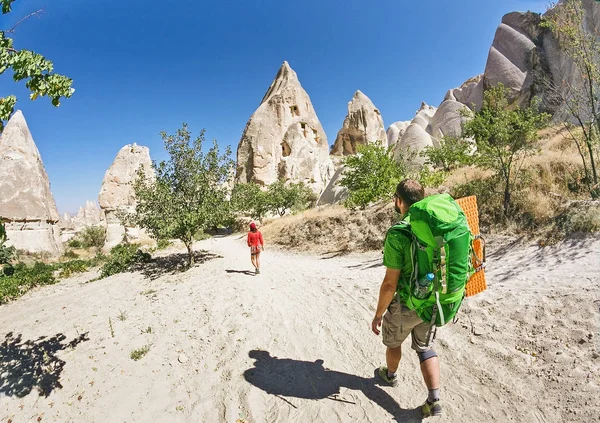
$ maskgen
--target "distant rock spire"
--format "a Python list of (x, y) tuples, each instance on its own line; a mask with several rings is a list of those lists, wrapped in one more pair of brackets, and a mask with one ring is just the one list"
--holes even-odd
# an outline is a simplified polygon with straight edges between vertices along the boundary
[(265, 186), (280, 180), (306, 183), (317, 193), (322, 192), (334, 172), (333, 165), (329, 157), (329, 148), (326, 134), (318, 118), (308, 95), (301, 85), (296, 74), (286, 61), (284, 62), (263, 98), (259, 107), (252, 115), (245, 128), (237, 149), (237, 159), (236, 182), (254, 182)]
[[(105, 250), (109, 249), (123, 241), (127, 230), (117, 216), (118, 210), (133, 211), (136, 202), (132, 184), (136, 179), (138, 169), (142, 166), (146, 178), (154, 180), (155, 176), (148, 147), (133, 144), (124, 146), (118, 153), (114, 161), (105, 174), (98, 200), (100, 206), (105, 215), (107, 227)], [(135, 230), (136, 236), (139, 231)]]
[(357, 146), (371, 144), (379, 142), (386, 148), (388, 144), (387, 137), (383, 120), (380, 112), (368, 97), (358, 89), (348, 104), (348, 113), (337, 135), (331, 154), (335, 156), (342, 156), (355, 154), (357, 150)]

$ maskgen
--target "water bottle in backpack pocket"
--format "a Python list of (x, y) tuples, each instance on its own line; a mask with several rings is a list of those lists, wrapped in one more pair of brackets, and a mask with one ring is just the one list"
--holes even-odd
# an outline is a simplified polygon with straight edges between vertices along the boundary
[(433, 282), (436, 276), (432, 273), (428, 273), (424, 276), (416, 280), (415, 283), (413, 295), (419, 299), (425, 299), (429, 296), (431, 292), (433, 287)]

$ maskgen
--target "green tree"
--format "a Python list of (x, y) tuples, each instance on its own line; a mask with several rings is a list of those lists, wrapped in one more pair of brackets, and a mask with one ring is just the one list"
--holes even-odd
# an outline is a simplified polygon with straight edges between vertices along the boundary
[(391, 149), (387, 149), (379, 143), (358, 147), (357, 155), (347, 156), (342, 163), (346, 168), (344, 175), (338, 184), (348, 189), (349, 195), (345, 203), (346, 207), (363, 209), (370, 203), (390, 198), (393, 194), (398, 183), (407, 173), (406, 165), (410, 160), (401, 160), (399, 164), (392, 156)]
[(538, 152), (537, 141), (538, 130), (546, 124), (549, 116), (545, 114), (539, 114), (535, 103), (524, 109), (509, 107), (506, 90), (503, 84), (489, 89), (485, 92), (483, 105), (480, 111), (472, 113), (472, 119), (464, 124), (464, 136), (476, 140), (477, 151), (474, 156), (475, 164), (494, 171), (503, 184), (503, 209), (505, 217), (510, 213), (513, 192), (523, 175), (521, 171), (525, 158)]
[(144, 178), (142, 169), (138, 169), (138, 177), (133, 185), (137, 202), (135, 212), (132, 219), (137, 225), (148, 230), (149, 234), (157, 239), (180, 239), (186, 247), (188, 254), (188, 265), (192, 266), (194, 262), (192, 246), (196, 233), (207, 228), (215, 227), (228, 220), (230, 211), (227, 196), (226, 182), (233, 167), (230, 147), (221, 156), (216, 140), (207, 152), (203, 152), (204, 136), (206, 131), (202, 130), (197, 138), (192, 140), (186, 123), (173, 135), (168, 135), (164, 132), (160, 133), (169, 156), (168, 161), (152, 162), (157, 177), (154, 181)]
[(267, 204), (271, 212), (275, 214), (276, 213), (282, 216), (289, 210), (293, 208), (304, 209), (306, 208), (315, 201), (315, 196), (311, 189), (301, 182), (297, 183), (292, 183), (286, 184), (285, 181), (280, 180), (268, 186), (267, 193)]
[(472, 144), (460, 138), (445, 136), (440, 140), (440, 147), (430, 146), (426, 147), (419, 155), (427, 159), (426, 163), (442, 170), (448, 172), (458, 167), (471, 164), (472, 160), (472, 152), (473, 148)]
[(567, 111), (581, 131), (574, 131), (570, 123), (565, 124), (571, 136), (577, 147), (582, 160), (590, 194), (594, 198), (600, 197), (600, 179), (598, 166), (600, 162), (600, 43), (597, 32), (586, 29), (586, 12), (582, 0), (565, 0), (558, 4), (551, 4), (552, 10), (545, 15), (541, 26), (551, 30), (558, 42), (561, 49), (572, 61), (575, 69), (569, 69), (569, 74), (562, 75), (560, 84), (549, 82), (550, 87), (566, 107)]
[(231, 195), (231, 206), (235, 212), (250, 216), (251, 218), (262, 222), (269, 210), (269, 204), (266, 191), (263, 191), (259, 185), (253, 182), (248, 183), (239, 183), (234, 186)]
[[(69, 98), (73, 93), (72, 80), (65, 76), (54, 73), (53, 63), (41, 55), (30, 50), (15, 49), (13, 39), (9, 37), (20, 23), (30, 17), (42, 11), (37, 11), (24, 18), (9, 30), (0, 31), (0, 75), (11, 69), (13, 73), (13, 78), (16, 82), (25, 81), (25, 86), (30, 90), (30, 99), (34, 100), (40, 96), (46, 96), (50, 98), (53, 105), (59, 107), (61, 98)], [(0, 132), (4, 127), (4, 122), (8, 120), (14, 110), (17, 99), (13, 94), (0, 99)], [(11, 4), (16, 0), (2, 0), (2, 14), (5, 15), (11, 11)]]

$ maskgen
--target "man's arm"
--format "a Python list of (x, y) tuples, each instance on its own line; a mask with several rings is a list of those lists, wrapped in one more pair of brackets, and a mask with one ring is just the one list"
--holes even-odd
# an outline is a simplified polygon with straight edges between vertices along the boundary
[(372, 331), (378, 336), (380, 332), (379, 328), (381, 325), (383, 315), (392, 301), (397, 288), (399, 277), (400, 279), (400, 270), (387, 268), (385, 276), (380, 288), (379, 298), (376, 313), (372, 323)]

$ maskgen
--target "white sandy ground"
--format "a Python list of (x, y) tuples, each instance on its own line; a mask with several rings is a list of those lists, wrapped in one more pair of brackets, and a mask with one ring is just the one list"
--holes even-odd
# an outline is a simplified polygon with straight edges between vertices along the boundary
[[(400, 387), (380, 387), (373, 370), (383, 362), (385, 348), (369, 328), (383, 272), (380, 253), (315, 256), (270, 249), (263, 254), (263, 272), (259, 277), (238, 272), (251, 269), (243, 238), (235, 236), (198, 242), (197, 246), (217, 256), (184, 273), (145, 276), (141, 272), (123, 274), (85, 284), (96, 274), (88, 273), (32, 292), (0, 309), (0, 422), (250, 422), (421, 422), (418, 407), (427, 396), (416, 358), (407, 341), (400, 369)], [(438, 331), (437, 348), (442, 364), (444, 417), (431, 420), (449, 422), (533, 422), (600, 421), (600, 240), (575, 241), (544, 249), (533, 246), (515, 246), (497, 238), (488, 248), (488, 291), (467, 301), (457, 322)], [(150, 343), (150, 350), (140, 361), (132, 361), (129, 352)], [(117, 318), (122, 310), (127, 319)]]

